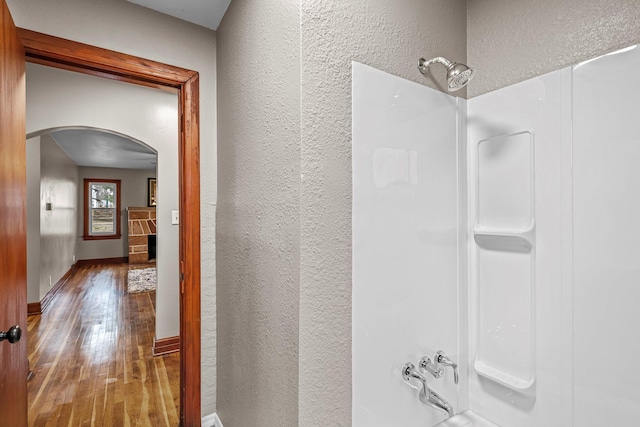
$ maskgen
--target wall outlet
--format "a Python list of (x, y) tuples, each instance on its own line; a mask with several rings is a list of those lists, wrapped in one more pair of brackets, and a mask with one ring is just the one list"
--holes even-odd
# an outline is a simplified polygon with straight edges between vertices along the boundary
[(51, 289), (52, 285), (52, 276), (49, 276), (49, 286)]
[(72, 262), (76, 263), (75, 262), (76, 260), (76, 256), (74, 254), (72, 257)]

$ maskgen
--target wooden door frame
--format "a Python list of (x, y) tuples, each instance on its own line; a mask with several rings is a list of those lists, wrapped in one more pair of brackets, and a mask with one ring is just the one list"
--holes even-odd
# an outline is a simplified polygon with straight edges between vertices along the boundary
[(182, 427), (201, 426), (201, 349), (200, 214), (199, 129), (199, 76), (197, 72), (52, 36), (24, 29), (18, 28), (18, 32), (24, 47), (27, 61), (49, 66), (174, 92), (178, 94), (179, 112), (179, 156), (180, 222), (179, 229), (180, 241), (179, 250), (181, 287), (180, 298), (180, 417)]

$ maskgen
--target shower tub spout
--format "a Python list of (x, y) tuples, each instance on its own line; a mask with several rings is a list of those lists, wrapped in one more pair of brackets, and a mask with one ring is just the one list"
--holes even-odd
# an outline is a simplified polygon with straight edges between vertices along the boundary
[(416, 369), (412, 363), (407, 363), (402, 370), (402, 376), (406, 381), (417, 380), (421, 382), (422, 388), (419, 394), (419, 400), (424, 403), (436, 409), (447, 413), (448, 417), (450, 418), (454, 416), (453, 407), (438, 394), (430, 389), (427, 384), (427, 380), (426, 376)]
[(439, 395), (435, 392), (427, 388), (423, 388), (419, 394), (419, 400), (422, 402), (442, 411), (447, 413), (449, 418), (453, 417), (454, 415), (453, 407), (445, 400)]

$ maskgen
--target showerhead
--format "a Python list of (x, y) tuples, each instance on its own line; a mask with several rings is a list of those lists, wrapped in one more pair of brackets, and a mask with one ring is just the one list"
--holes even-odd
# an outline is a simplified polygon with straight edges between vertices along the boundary
[(447, 70), (447, 75), (448, 91), (456, 91), (461, 89), (468, 84), (470, 80), (474, 77), (475, 70), (463, 64), (455, 63), (448, 60), (442, 57), (437, 57), (426, 61), (424, 58), (420, 58), (418, 66), (419, 71), (423, 74), (427, 73), (431, 65), (435, 63), (439, 63), (445, 66)]

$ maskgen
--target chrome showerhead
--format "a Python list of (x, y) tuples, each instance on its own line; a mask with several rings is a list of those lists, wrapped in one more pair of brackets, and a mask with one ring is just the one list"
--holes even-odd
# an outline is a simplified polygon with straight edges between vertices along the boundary
[(450, 91), (455, 91), (460, 89), (467, 85), (474, 76), (475, 70), (470, 68), (463, 64), (454, 64), (454, 66), (448, 69), (447, 76), (448, 87)]
[(447, 75), (448, 91), (456, 91), (461, 89), (468, 84), (475, 74), (475, 70), (463, 64), (455, 63), (448, 60), (442, 57), (437, 57), (429, 60), (422, 58), (420, 58), (418, 66), (419, 71), (423, 74), (427, 73), (431, 65), (435, 63), (439, 63), (445, 66), (447, 70)]

